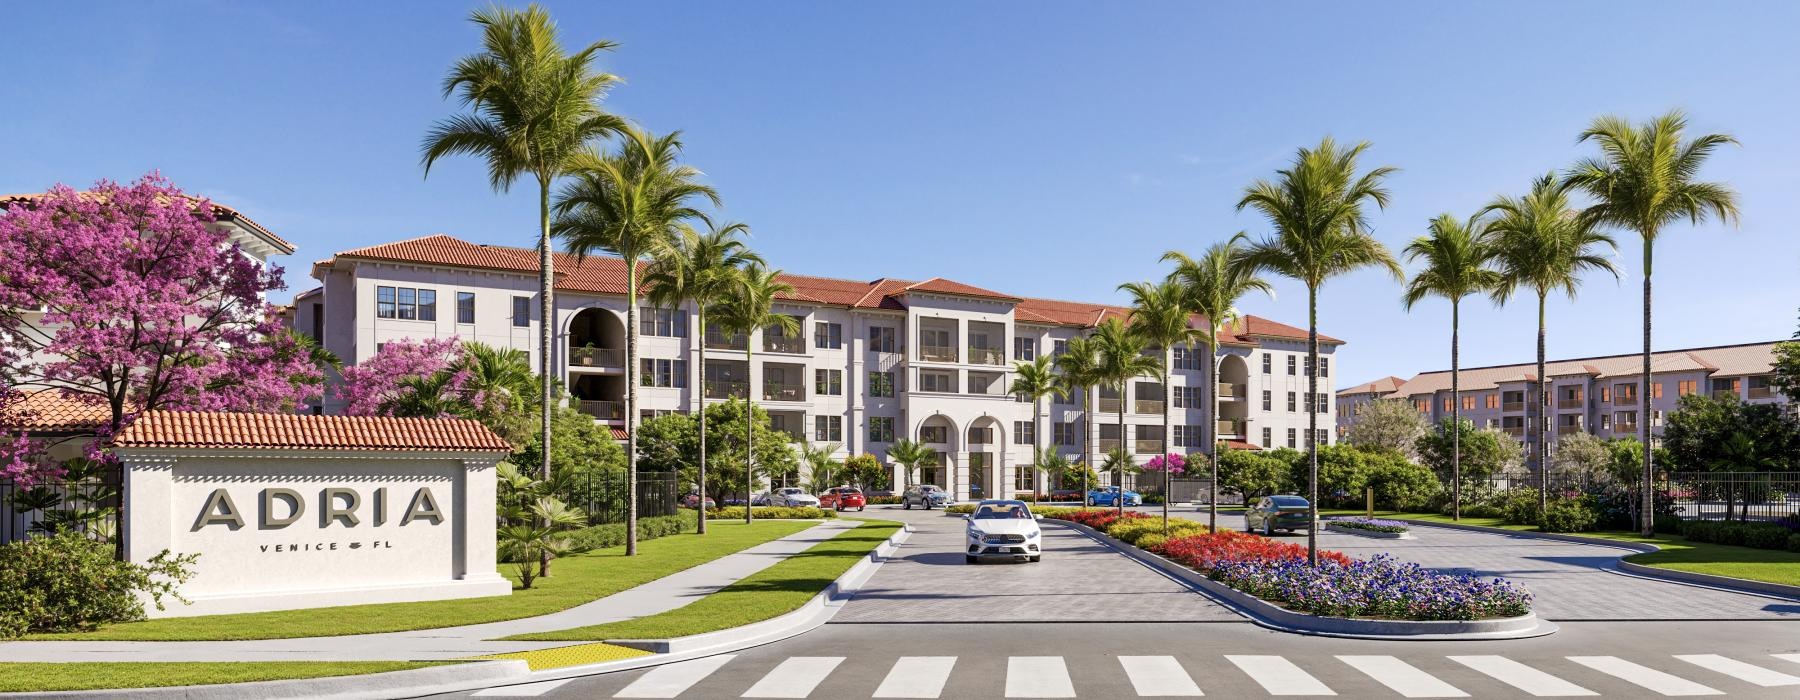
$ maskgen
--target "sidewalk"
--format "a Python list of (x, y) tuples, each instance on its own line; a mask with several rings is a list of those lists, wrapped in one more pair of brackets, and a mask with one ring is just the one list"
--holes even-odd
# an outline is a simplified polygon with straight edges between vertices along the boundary
[[(36, 641), (0, 642), (0, 657), (12, 662), (202, 661), (336, 661), (439, 660), (567, 646), (570, 642), (487, 641), (506, 636), (573, 628), (642, 617), (680, 607), (856, 526), (856, 521), (829, 520), (814, 527), (567, 610), (531, 618), (456, 627), (361, 635), (265, 640), (157, 642), (86, 641)], [(319, 615), (342, 614), (331, 608), (322, 608)]]

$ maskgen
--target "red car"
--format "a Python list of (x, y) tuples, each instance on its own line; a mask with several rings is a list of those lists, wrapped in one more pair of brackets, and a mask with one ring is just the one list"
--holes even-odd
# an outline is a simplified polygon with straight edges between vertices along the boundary
[(860, 512), (866, 508), (866, 498), (859, 488), (853, 487), (840, 487), (827, 490), (819, 496), (821, 508), (833, 508), (838, 511), (842, 511), (853, 508)]

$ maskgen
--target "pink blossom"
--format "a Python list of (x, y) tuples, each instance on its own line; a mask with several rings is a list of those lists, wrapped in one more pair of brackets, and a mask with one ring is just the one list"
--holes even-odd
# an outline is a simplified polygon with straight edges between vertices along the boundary
[(385, 343), (375, 355), (367, 360), (341, 370), (342, 382), (334, 388), (334, 396), (345, 403), (344, 414), (358, 416), (379, 415), (403, 390), (401, 383), (406, 380), (426, 378), (453, 367), (457, 367), (444, 390), (454, 393), (461, 391), (471, 376), (469, 370), (460, 367), (465, 353), (462, 343), (454, 337), (416, 341), (409, 339)]
[(1162, 472), (1167, 466), (1167, 471), (1172, 475), (1177, 475), (1185, 472), (1186, 465), (1184, 456), (1178, 453), (1171, 453), (1152, 457), (1143, 467), (1143, 471), (1150, 472)]

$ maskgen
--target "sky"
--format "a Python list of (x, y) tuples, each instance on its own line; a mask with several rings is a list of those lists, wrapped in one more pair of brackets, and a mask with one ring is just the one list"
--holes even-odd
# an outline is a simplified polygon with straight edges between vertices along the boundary
[[(615, 40), (602, 68), (624, 78), (604, 106), (656, 132), (682, 130), (688, 159), (726, 199), (721, 217), (753, 226), (752, 244), (775, 266), (798, 273), (859, 279), (944, 277), (1016, 295), (1124, 304), (1119, 283), (1161, 278), (1165, 250), (1196, 252), (1239, 231), (1266, 234), (1267, 222), (1234, 208), (1244, 189), (1325, 136), (1371, 143), (1364, 166), (1395, 165), (1390, 206), (1372, 215), (1375, 235), (1397, 252), (1441, 212), (1467, 216), (1498, 195), (1524, 193), (1531, 179), (1592, 152), (1575, 138), (1593, 117), (1610, 113), (1641, 120), (1677, 107), (1689, 113), (1694, 132), (1728, 132), (1743, 143), (1716, 156), (1702, 174), (1741, 193), (1742, 224), (1675, 225), (1656, 245), (1656, 343), (1662, 349), (1782, 339), (1794, 333), (1800, 298), (1800, 241), (1788, 223), (1800, 218), (1800, 41), (1800, 3), (1598, 3), (784, 2), (549, 2), (568, 44)], [(424, 176), (418, 145), (432, 123), (459, 112), (440, 85), (451, 62), (480, 48), (469, 2), (9, 3), (0, 80), (0, 193), (135, 178), (156, 169), (184, 188), (237, 208), (301, 248), (284, 259), (289, 296), (313, 286), (309, 263), (358, 246), (441, 233), (481, 243), (532, 245), (537, 224), (534, 186), (494, 193), (478, 160), (444, 160)], [(1433, 299), (1404, 310), (1398, 280), (1368, 270), (1329, 280), (1318, 303), (1320, 331), (1347, 341), (1338, 359), (1340, 385), (1449, 367), (1449, 303)], [(1624, 276), (1590, 275), (1573, 301), (1553, 296), (1547, 311), (1550, 358), (1629, 353), (1641, 349), (1641, 243), (1623, 231), (1616, 261)], [(1503, 308), (1472, 298), (1462, 309), (1463, 366), (1531, 361), (1535, 347), (1535, 305), (1523, 298)], [(1246, 298), (1241, 311), (1305, 326), (1305, 287), (1278, 279), (1275, 298)]]

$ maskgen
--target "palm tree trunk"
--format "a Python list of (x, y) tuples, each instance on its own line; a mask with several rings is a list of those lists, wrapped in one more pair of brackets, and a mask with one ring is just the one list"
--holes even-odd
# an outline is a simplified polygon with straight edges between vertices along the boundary
[(1208, 532), (1217, 532), (1217, 498), (1218, 462), (1217, 451), (1218, 439), (1217, 430), (1219, 366), (1216, 355), (1216, 340), (1209, 339), (1207, 345), (1210, 370), (1205, 377), (1206, 382), (1202, 389), (1208, 411), (1203, 416), (1202, 432), (1204, 443), (1203, 448), (1208, 458), (1210, 475), (1208, 505), (1209, 513)]
[[(1309, 454), (1309, 503), (1308, 560), (1310, 565), (1317, 565), (1316, 533), (1317, 529), (1319, 492), (1318, 477), (1317, 412), (1316, 405), (1309, 412), (1309, 437), (1307, 441)], [(1318, 345), (1316, 298), (1316, 286), (1308, 285), (1309, 314), (1308, 345), (1309, 363), (1307, 369), (1308, 390), (1316, 404), (1317, 390)]]
[(634, 556), (637, 552), (638, 491), (637, 476), (637, 453), (635, 446), (637, 419), (638, 360), (637, 285), (636, 256), (626, 259), (628, 284), (627, 335), (628, 361), (626, 365), (627, 398), (626, 407), (627, 442), (626, 507), (626, 556)]
[(1098, 424), (1094, 421), (1095, 413), (1095, 392), (1083, 387), (1084, 403), (1083, 419), (1084, 427), (1084, 454), (1082, 460), (1082, 488), (1080, 499), (1082, 506), (1086, 508), (1091, 486), (1089, 482), (1089, 475), (1092, 471), (1091, 462), (1094, 437), (1093, 430)]
[(1535, 383), (1538, 389), (1537, 408), (1537, 414), (1532, 421), (1532, 430), (1535, 431), (1537, 443), (1530, 449), (1537, 464), (1539, 487), (1539, 512), (1541, 521), (1542, 515), (1547, 509), (1548, 496), (1547, 491), (1548, 485), (1544, 428), (1547, 421), (1547, 397), (1545, 393), (1546, 334), (1545, 311), (1545, 295), (1540, 291), (1538, 302), (1538, 327)]
[(1040, 445), (1043, 441), (1042, 428), (1045, 422), (1044, 418), (1047, 412), (1043, 407), (1041, 398), (1034, 398), (1034, 420), (1036, 424), (1037, 434), (1034, 443), (1034, 453), (1031, 468), (1033, 477), (1032, 482), (1032, 501), (1035, 505), (1038, 501), (1038, 494), (1043, 484), (1044, 475), (1038, 467), (1037, 458), (1041, 451)]
[(1641, 536), (1654, 537), (1654, 501), (1653, 454), (1649, 416), (1651, 372), (1652, 332), (1652, 286), (1651, 282), (1653, 235), (1646, 235), (1644, 239), (1643, 326), (1643, 355), (1642, 359), (1644, 412), (1640, 425), (1640, 433), (1643, 452), (1643, 468), (1641, 524)]
[(1171, 381), (1169, 367), (1172, 360), (1172, 348), (1165, 348), (1163, 381), (1165, 396), (1162, 448), (1163, 463), (1162, 506), (1163, 532), (1167, 533), (1168, 529), (1169, 507), (1172, 465), (1170, 463), (1172, 400), (1173, 391)]
[[(539, 243), (540, 265), (540, 383), (541, 387), (540, 418), (540, 453), (541, 475), (544, 480), (551, 479), (552, 408), (554, 399), (554, 375), (551, 367), (555, 329), (553, 292), (554, 264), (551, 251), (548, 194), (548, 178), (540, 177), (540, 239)], [(549, 576), (551, 558), (546, 550), (539, 559), (540, 576)], [(547, 527), (549, 522), (539, 519), (539, 527)]]
[(1461, 403), (1459, 373), (1459, 299), (1452, 299), (1452, 341), (1451, 354), (1452, 358), (1453, 436), (1452, 490), (1453, 494), (1453, 521), (1460, 521), (1460, 489), (1461, 483), (1460, 460), (1460, 407)]
[(1115, 505), (1121, 518), (1123, 514), (1124, 492), (1123, 478), (1126, 460), (1132, 459), (1131, 452), (1126, 446), (1126, 432), (1124, 418), (1124, 397), (1130, 380), (1122, 380), (1119, 385), (1118, 434), (1120, 457), (1115, 468), (1115, 484), (1119, 490), (1115, 498)]
[(746, 449), (745, 524), (752, 523), (752, 503), (754, 480), (753, 454), (754, 440), (754, 405), (752, 398), (755, 384), (751, 380), (753, 364), (753, 349), (749, 341), (750, 332), (746, 331)]
[(695, 388), (698, 406), (696, 413), (698, 424), (698, 446), (697, 487), (699, 492), (697, 506), (697, 534), (706, 535), (706, 508), (707, 424), (705, 398), (705, 371), (706, 362), (704, 341), (706, 325), (704, 304), (696, 303), (696, 314), (698, 329), (698, 336), (695, 341), (698, 348), (697, 366), (699, 379), (698, 384)]

